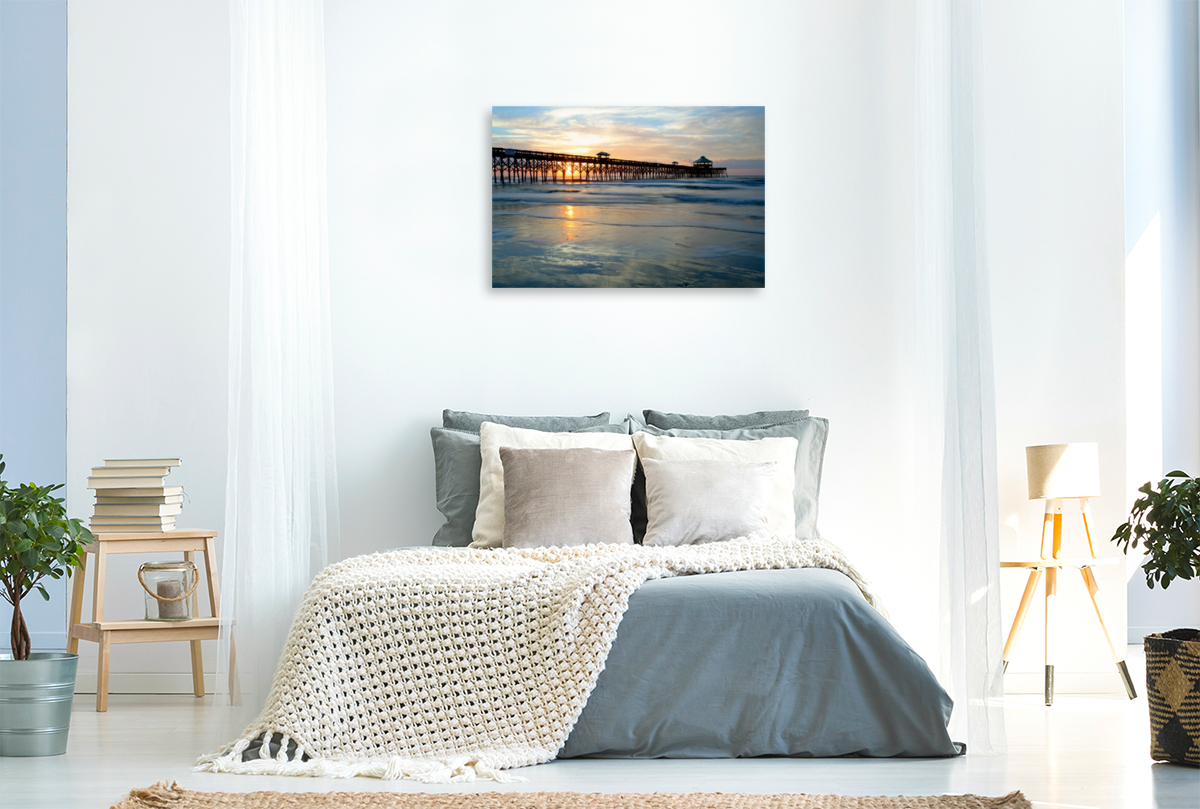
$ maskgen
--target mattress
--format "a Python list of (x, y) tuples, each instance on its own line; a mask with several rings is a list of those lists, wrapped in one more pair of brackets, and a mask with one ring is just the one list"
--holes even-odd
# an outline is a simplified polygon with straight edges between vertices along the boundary
[(935, 757), (960, 755), (963, 748), (950, 740), (946, 727), (954, 704), (922, 659), (865, 599), (850, 578), (829, 569), (753, 570), (649, 580), (632, 595), (605, 666), (559, 757), (641, 758), (645, 757), (712, 758), (760, 756), (826, 757), (847, 755)]

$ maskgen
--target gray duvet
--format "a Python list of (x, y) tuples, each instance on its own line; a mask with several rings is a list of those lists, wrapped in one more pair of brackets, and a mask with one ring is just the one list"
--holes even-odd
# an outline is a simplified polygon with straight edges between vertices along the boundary
[(633, 594), (602, 673), (559, 757), (677, 757), (681, 758), (774, 756), (953, 756), (960, 752), (946, 732), (953, 703), (923, 661), (865, 600), (851, 580), (837, 571), (810, 568), (732, 572), (650, 580)]

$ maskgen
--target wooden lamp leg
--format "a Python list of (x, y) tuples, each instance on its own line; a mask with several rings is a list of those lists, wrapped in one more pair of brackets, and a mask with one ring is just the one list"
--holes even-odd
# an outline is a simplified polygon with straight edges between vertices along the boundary
[(1061, 550), (1062, 510), (1062, 499), (1046, 499), (1041, 538), (1040, 556), (1043, 560), (1047, 558), (1045, 546), (1047, 524), (1052, 525), (1052, 557), (1057, 559)]
[[(1045, 680), (1044, 684), (1045, 702), (1047, 706), (1053, 705), (1054, 687), (1054, 658), (1052, 652), (1055, 631), (1054, 618), (1056, 612), (1058, 567), (1050, 567), (1046, 571), (1045, 626)], [(1047, 513), (1052, 516), (1053, 534), (1052, 554), (1055, 560), (1059, 558), (1062, 539), (1062, 499), (1047, 500)]]
[(1098, 584), (1090, 567), (1084, 566), (1080, 571), (1096, 612), (1103, 633), (1115, 660), (1129, 699), (1136, 699), (1137, 694), (1122, 654), (1111, 637), (1106, 624), (1106, 614), (1100, 597)]
[(1060, 556), (1062, 541), (1062, 501), (1059, 499), (1048, 501), (1048, 508), (1053, 508), (1053, 539), (1052, 554), (1054, 559), (1058, 559)]
[(1090, 527), (1090, 510), (1088, 498), (1080, 498), (1080, 504), (1081, 514), (1083, 521), (1090, 554), (1092, 558), (1098, 558), (1094, 548)]
[(1052, 524), (1054, 515), (1053, 506), (1054, 500), (1046, 500), (1044, 516), (1041, 535), (1040, 554), (1041, 559), (1046, 559), (1045, 545), (1047, 524)]
[(1006, 671), (1010, 658), (1011, 651), (1015, 644), (1023, 626), (1029, 607), (1035, 594), (1042, 574), (1041, 570), (1036, 568), (1031, 571), (1007, 640), (1003, 652), (1003, 670)]
[(1054, 618), (1056, 611), (1057, 587), (1057, 580), (1058, 568), (1051, 567), (1046, 570), (1045, 611), (1045, 677), (1044, 686), (1045, 706), (1053, 705), (1054, 687), (1054, 659), (1053, 654)]

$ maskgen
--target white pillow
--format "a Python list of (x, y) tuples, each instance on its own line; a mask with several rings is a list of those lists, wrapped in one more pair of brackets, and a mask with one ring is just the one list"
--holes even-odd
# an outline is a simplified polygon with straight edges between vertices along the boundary
[(632, 446), (632, 438), (629, 434), (606, 433), (550, 433), (484, 422), (481, 426), (480, 437), (481, 457), (480, 494), (470, 548), (499, 548), (503, 545), (505, 495), (500, 447), (543, 449), (588, 448), (607, 450), (629, 450)]
[(707, 543), (741, 537), (765, 537), (769, 535), (768, 522), (774, 491), (775, 462), (753, 463), (711, 460), (660, 460), (645, 458), (641, 461), (645, 472), (648, 525), (643, 544), (647, 546), (674, 546)]
[(631, 436), (640, 458), (659, 460), (718, 460), (751, 463), (775, 462), (774, 487), (768, 512), (768, 528), (770, 535), (782, 538), (795, 538), (795, 508), (794, 503), (795, 461), (799, 441), (791, 437), (775, 437), (756, 440), (735, 440), (657, 436), (644, 432), (639, 432)]

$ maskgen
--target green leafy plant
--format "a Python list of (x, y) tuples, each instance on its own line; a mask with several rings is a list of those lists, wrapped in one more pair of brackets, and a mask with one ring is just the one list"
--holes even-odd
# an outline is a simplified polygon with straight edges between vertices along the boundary
[(1165, 590), (1175, 578), (1188, 580), (1200, 577), (1200, 481), (1181, 471), (1173, 471), (1159, 482), (1157, 489), (1149, 481), (1137, 490), (1145, 495), (1134, 502), (1128, 521), (1118, 527), (1112, 539), (1126, 552), (1142, 543), (1148, 556), (1142, 567), (1146, 574), (1147, 586), (1153, 588), (1157, 581)]
[[(21, 611), (21, 599), (36, 589), (44, 599), (49, 600), (49, 595), (41, 581), (46, 577), (59, 580), (68, 570), (80, 567), (85, 545), (93, 542), (94, 536), (78, 519), (67, 519), (63, 499), (52, 496), (63, 484), (40, 486), (31, 483), (12, 488), (0, 477), (0, 595), (13, 606), (10, 640), (13, 658), (17, 660), (27, 660), (31, 651), (29, 631)], [(0, 475), (4, 472), (5, 465), (0, 454)]]

